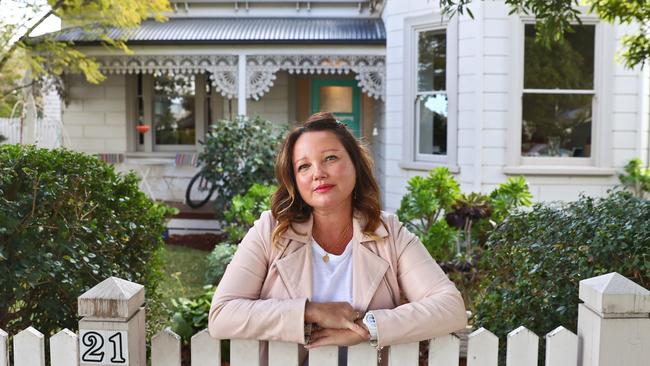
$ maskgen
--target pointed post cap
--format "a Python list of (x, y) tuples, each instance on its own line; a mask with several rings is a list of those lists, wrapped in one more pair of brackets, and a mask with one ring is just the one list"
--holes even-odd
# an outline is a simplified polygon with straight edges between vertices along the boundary
[(636, 314), (650, 313), (650, 291), (644, 288), (632, 281), (616, 272), (612, 272), (607, 274), (583, 280), (579, 282), (579, 297), (589, 308), (598, 313), (605, 314), (627, 314), (631, 315)]
[(78, 315), (84, 317), (107, 318), (130, 318), (140, 307), (144, 302), (144, 286), (115, 277), (110, 277), (82, 294), (78, 299)]

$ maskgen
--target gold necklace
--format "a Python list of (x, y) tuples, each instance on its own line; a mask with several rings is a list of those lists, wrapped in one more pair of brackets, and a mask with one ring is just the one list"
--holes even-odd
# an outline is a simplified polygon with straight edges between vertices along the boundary
[[(341, 233), (338, 238), (334, 243), (339, 243), (349, 235), (352, 230), (352, 224), (351, 221)], [(324, 255), (322, 257), (323, 262), (328, 263), (330, 259), (329, 254), (326, 250)], [(322, 241), (317, 238), (317, 235), (313, 235), (318, 244), (323, 243)], [(350, 241), (349, 240), (344, 242), (346, 243)]]

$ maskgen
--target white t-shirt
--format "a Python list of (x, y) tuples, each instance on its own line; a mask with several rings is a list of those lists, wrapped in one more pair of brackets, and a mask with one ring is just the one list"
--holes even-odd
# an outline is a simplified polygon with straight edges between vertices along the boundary
[[(328, 253), (314, 240), (312, 240), (312, 262), (313, 266), (312, 287), (312, 302), (345, 302), (352, 303), (352, 244), (348, 243), (344, 251), (341, 255), (335, 255)], [(327, 254), (329, 258), (328, 262), (323, 261), (323, 257)]]
[[(335, 255), (328, 253), (313, 239), (311, 243), (312, 249), (312, 266), (313, 270), (312, 277), (312, 302), (345, 302), (352, 303), (352, 253), (353, 247), (352, 243), (348, 243), (344, 251), (341, 255)], [(347, 366), (347, 347), (339, 347), (338, 360), (338, 366)], [(323, 257), (327, 254), (329, 258), (328, 262), (323, 261)], [(305, 360), (304, 366), (309, 366), (308, 360)]]

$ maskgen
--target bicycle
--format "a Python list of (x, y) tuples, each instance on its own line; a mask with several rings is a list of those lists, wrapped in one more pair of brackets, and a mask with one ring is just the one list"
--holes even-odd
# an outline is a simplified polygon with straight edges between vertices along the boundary
[(210, 182), (203, 176), (203, 172), (199, 171), (196, 175), (193, 176), (188, 185), (186, 190), (185, 199), (187, 205), (192, 208), (195, 209), (202, 207), (209, 201), (216, 189), (215, 184)]
[[(185, 202), (190, 208), (197, 209), (203, 206), (209, 201), (216, 189), (216, 185), (204, 177), (204, 167), (201, 167), (198, 173), (195, 174), (191, 179), (186, 189), (185, 196)], [(204, 143), (203, 141), (199, 140), (200, 145)]]

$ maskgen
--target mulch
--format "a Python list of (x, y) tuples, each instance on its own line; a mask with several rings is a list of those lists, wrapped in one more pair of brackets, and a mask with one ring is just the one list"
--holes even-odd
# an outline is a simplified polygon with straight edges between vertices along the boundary
[(226, 233), (211, 234), (213, 233), (206, 233), (202, 234), (189, 234), (183, 235), (177, 234), (171, 235), (165, 240), (167, 244), (175, 245), (206, 251), (212, 251), (216, 245), (224, 241), (226, 237)]

